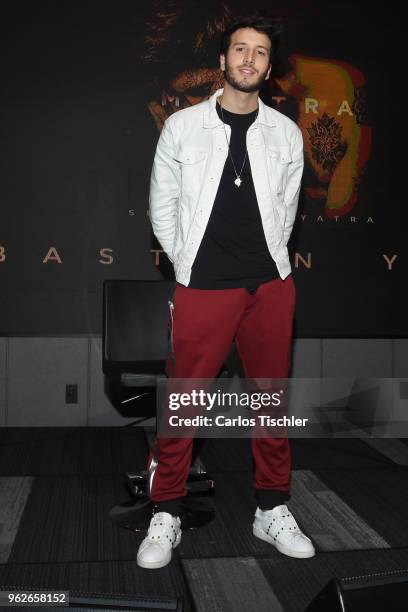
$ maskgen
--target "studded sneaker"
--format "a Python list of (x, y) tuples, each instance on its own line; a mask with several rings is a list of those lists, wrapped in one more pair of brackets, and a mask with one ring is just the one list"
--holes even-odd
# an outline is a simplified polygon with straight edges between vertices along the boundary
[(181, 535), (180, 518), (165, 512), (156, 512), (153, 516), (146, 536), (139, 547), (137, 557), (137, 563), (139, 567), (151, 569), (157, 569), (165, 566), (171, 561), (172, 551), (181, 541)]
[(307, 558), (315, 556), (315, 550), (311, 541), (307, 536), (303, 534), (290, 511), (286, 505), (280, 505), (270, 510), (262, 511), (257, 507), (253, 527), (253, 535), (275, 546), (278, 551), (289, 556), (299, 558)]

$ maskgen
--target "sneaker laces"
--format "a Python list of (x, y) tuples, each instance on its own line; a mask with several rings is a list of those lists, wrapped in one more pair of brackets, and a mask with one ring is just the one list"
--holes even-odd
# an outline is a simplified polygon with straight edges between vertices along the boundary
[(296, 521), (288, 509), (288, 511), (286, 514), (280, 515), (277, 518), (278, 521), (280, 525), (295, 532), (300, 530), (300, 529)]
[(292, 536), (294, 540), (304, 540), (307, 536), (304, 535), (297, 523), (295, 519), (288, 508), (278, 517), (278, 522), (284, 529), (288, 533)]
[(274, 524), (273, 518), (280, 527), (279, 532), (283, 529), (290, 533), (295, 537), (298, 536), (303, 537), (303, 534), (291, 512), (286, 506), (282, 506), (279, 511), (272, 514), (268, 517), (269, 521), (268, 526), (269, 527)]
[(177, 532), (176, 528), (174, 526), (175, 521), (164, 516), (163, 513), (155, 513), (152, 518), (146, 537), (151, 543), (162, 545), (170, 544), (172, 546), (176, 540)]

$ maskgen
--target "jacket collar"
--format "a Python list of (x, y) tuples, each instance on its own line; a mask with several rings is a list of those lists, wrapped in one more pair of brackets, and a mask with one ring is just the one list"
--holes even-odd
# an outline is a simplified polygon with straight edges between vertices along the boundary
[[(222, 88), (216, 91), (205, 103), (203, 122), (204, 128), (213, 128), (223, 124), (216, 110), (216, 99), (223, 93), (224, 89)], [(265, 105), (260, 98), (258, 98), (259, 110), (257, 118), (254, 123), (255, 124), (261, 123), (271, 127), (275, 126), (276, 122), (270, 117), (268, 117), (265, 109)]]

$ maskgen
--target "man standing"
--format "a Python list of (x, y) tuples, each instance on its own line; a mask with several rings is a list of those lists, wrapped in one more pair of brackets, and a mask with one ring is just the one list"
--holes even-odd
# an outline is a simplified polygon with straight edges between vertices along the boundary
[[(207, 100), (173, 114), (166, 120), (158, 143), (151, 177), (150, 216), (154, 232), (174, 267), (177, 283), (173, 301), (170, 305), (171, 343), (167, 362), (169, 378), (214, 378), (218, 373), (234, 339), (248, 378), (288, 378), (295, 294), (287, 248), (296, 213), (303, 167), (303, 141), (299, 128), (287, 117), (263, 104), (258, 91), (271, 72), (271, 58), (279, 42), (280, 27), (272, 19), (256, 16), (237, 19), (222, 35), (220, 61), (225, 80), (224, 86)], [(290, 497), (290, 451), (288, 438), (254, 437), (251, 444), (255, 463), (255, 496), (258, 502), (253, 525), (253, 535), (274, 545), (282, 554), (305, 559), (316, 554), (312, 542), (303, 534), (285, 503)], [(137, 558), (139, 566), (152, 569), (165, 566), (171, 559), (172, 550), (181, 542), (180, 503), (186, 492), (186, 482), (191, 464), (192, 438), (158, 438), (149, 456), (149, 493), (157, 507), (146, 537), (140, 545)]]

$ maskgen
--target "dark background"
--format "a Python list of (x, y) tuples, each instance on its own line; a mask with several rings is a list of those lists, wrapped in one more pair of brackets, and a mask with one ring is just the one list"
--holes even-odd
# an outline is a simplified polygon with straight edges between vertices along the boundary
[[(75, 335), (101, 332), (102, 281), (106, 278), (159, 279), (168, 274), (169, 266), (157, 267), (150, 249), (155, 247), (147, 216), (149, 176), (158, 134), (147, 108), (158, 69), (142, 60), (146, 21), (156, 9), (154, 2), (15, 2), (2, 2), (1, 37), (2, 74), (0, 190), (0, 245), (6, 249), (6, 260), (0, 263), (0, 334), (5, 335)], [(294, 269), (298, 295), (295, 330), (297, 337), (407, 337), (406, 306), (403, 293), (406, 274), (405, 174), (400, 162), (405, 158), (406, 142), (401, 132), (405, 119), (404, 68), (402, 20), (392, 4), (285, 1), (273, 3), (275, 12), (283, 16), (287, 25), (286, 50), (319, 58), (335, 58), (352, 64), (365, 75), (369, 123), (372, 127), (372, 151), (353, 214), (361, 220), (371, 215), (376, 223), (298, 223), (291, 245), (299, 254), (313, 253), (313, 269)], [(56, 248), (63, 263), (42, 263), (50, 247)], [(112, 249), (113, 263), (99, 263), (101, 248)], [(204, 2), (186, 2), (186, 11), (203, 10)], [(390, 273), (383, 255), (399, 254)], [(243, 2), (229, 2), (239, 12)], [(300, 210), (308, 209), (302, 196)], [(259, 2), (259, 8), (272, 3)]]

